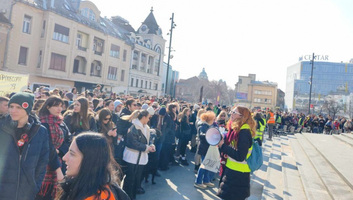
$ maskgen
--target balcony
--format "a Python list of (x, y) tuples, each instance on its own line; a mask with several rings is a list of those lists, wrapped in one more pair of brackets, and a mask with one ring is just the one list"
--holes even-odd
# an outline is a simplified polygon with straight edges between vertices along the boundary
[(103, 52), (98, 51), (94, 51), (95, 54), (98, 55), (102, 56), (102, 54)]
[(87, 51), (87, 48), (81, 46), (77, 46), (78, 49), (82, 51)]
[(90, 76), (98, 77), (102, 77), (100, 76), (102, 75), (98, 74), (91, 73)]

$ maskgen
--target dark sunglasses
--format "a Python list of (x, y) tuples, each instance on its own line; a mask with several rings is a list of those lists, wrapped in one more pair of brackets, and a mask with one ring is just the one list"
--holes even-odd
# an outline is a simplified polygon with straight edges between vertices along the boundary
[(104, 118), (104, 120), (111, 120), (110, 116), (109, 118)]

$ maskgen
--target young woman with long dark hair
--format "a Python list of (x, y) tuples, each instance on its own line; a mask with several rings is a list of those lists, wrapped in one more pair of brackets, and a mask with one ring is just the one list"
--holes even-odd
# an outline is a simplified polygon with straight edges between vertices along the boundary
[(75, 136), (84, 131), (90, 131), (97, 132), (97, 130), (96, 123), (94, 117), (94, 113), (90, 112), (89, 109), (89, 105), (88, 100), (84, 97), (80, 97), (72, 104), (74, 105), (74, 109), (72, 110), (68, 110), (64, 115), (64, 120), (69, 129), (71, 133)]
[(111, 150), (107, 141), (103, 135), (96, 133), (82, 133), (73, 139), (73, 140), (68, 153), (63, 158), (68, 166), (66, 175), (63, 183), (60, 184), (58, 195), (56, 200), (93, 200), (97, 199), (116, 200), (128, 200), (130, 199), (126, 194), (117, 184), (119, 181), (117, 177), (115, 169), (117, 165), (112, 158)]
[(188, 141), (191, 139), (191, 129), (189, 120), (190, 114), (190, 109), (186, 107), (186, 108), (182, 109), (184, 110), (180, 113), (179, 117), (180, 123), (180, 134), (178, 146), (180, 157), (179, 162), (183, 165), (187, 166), (189, 165), (185, 157), (186, 155), (186, 149)]
[(69, 141), (69, 137), (70, 133), (67, 127), (63, 121), (63, 118), (61, 114), (63, 104), (63, 100), (56, 96), (51, 96), (46, 100), (42, 106), (39, 111), (39, 117), (42, 125), (46, 127), (50, 134), (49, 138), (51, 141), (49, 142), (50, 146), (49, 162), (45, 176), (40, 191), (37, 195), (36, 199), (46, 199), (50, 200), (55, 198), (56, 190), (57, 186), (57, 182), (62, 180), (64, 178), (58, 154), (62, 156), (68, 151)]
[(103, 134), (107, 139), (112, 148), (113, 148), (113, 144), (114, 146), (116, 142), (117, 133), (116, 132), (115, 125), (112, 121), (112, 115), (111, 111), (107, 108), (103, 108), (103, 109), (99, 111), (98, 116), (97, 126), (98, 132)]

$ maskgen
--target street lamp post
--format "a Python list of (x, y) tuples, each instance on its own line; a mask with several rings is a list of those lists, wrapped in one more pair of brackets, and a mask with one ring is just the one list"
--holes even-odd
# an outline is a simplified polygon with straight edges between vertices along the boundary
[(308, 114), (312, 113), (310, 112), (311, 106), (311, 100), (312, 86), (313, 72), (314, 66), (314, 62), (315, 56), (313, 52), (313, 54), (311, 64), (312, 64), (311, 71), (310, 81), (310, 85), (309, 100), (309, 105)]
[(167, 94), (168, 88), (168, 79), (170, 64), (170, 57), (171, 51), (172, 37), (173, 29), (175, 28), (176, 24), (174, 24), (174, 13), (172, 13), (172, 17), (170, 18), (171, 22), (170, 36), (169, 47), (168, 57), (167, 70), (166, 79), (165, 90), (165, 94)]

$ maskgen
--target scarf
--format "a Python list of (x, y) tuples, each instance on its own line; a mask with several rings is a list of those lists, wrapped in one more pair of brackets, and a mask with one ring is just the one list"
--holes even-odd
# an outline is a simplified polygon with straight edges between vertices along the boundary
[(40, 121), (43, 123), (47, 123), (49, 126), (50, 136), (53, 146), (57, 149), (61, 146), (64, 140), (64, 135), (62, 129), (61, 130), (60, 125), (63, 121), (63, 119), (61, 116), (47, 115), (49, 116), (44, 116), (40, 117)]
[[(56, 150), (57, 149), (62, 145), (62, 144), (64, 140), (64, 134), (62, 130), (59, 125), (63, 122), (63, 118), (61, 116), (47, 115), (49, 116), (44, 116), (40, 117), (40, 121), (43, 123), (47, 123), (49, 127), (51, 141)], [(40, 190), (37, 196), (42, 197), (44, 197), (50, 194), (50, 196), (54, 198), (56, 194), (57, 186), (57, 177), (56, 172), (53, 168), (52, 170), (47, 164), (47, 170)]]
[[(228, 133), (226, 134), (225, 143), (224, 145), (231, 146), (234, 148), (238, 147), (237, 146), (238, 137), (238, 133), (234, 130), (232, 128), (232, 121), (229, 121), (228, 126)], [(222, 176), (225, 166), (228, 156), (226, 154), (222, 153), (221, 154), (221, 163), (220, 172), (220, 176)]]

